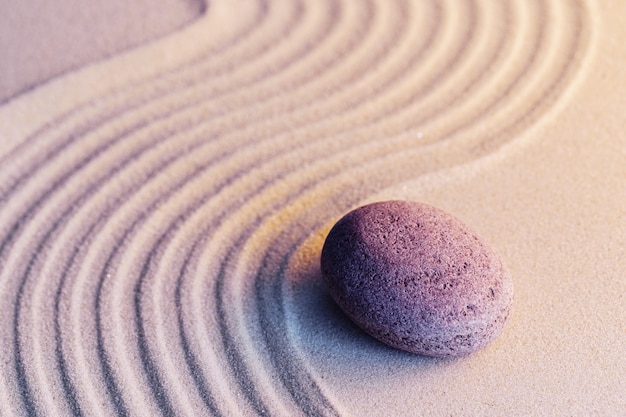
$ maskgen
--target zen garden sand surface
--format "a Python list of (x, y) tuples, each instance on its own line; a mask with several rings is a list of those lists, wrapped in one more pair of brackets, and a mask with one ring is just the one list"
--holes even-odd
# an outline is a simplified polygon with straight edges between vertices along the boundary
[[(0, 7), (0, 360), (0, 416), (485, 416), (622, 415), (626, 409), (626, 140), (625, 3), (616, 1), (561, 0), (465, 1), (238, 0), (141, 2), (63, 0), (49, 4), (4, 1)], [(320, 259), (325, 239), (336, 220), (357, 207), (383, 200), (417, 201), (450, 213), (486, 240), (507, 267), (515, 290), (514, 309), (499, 336), (481, 349), (461, 357), (433, 358), (388, 347), (359, 328), (337, 307), (323, 280)]]

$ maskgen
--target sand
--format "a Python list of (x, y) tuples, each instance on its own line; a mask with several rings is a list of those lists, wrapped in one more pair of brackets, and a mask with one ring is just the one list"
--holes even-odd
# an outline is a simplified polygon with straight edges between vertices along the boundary
[[(623, 6), (618, 2), (563, 1), (491, 3), (354, 1), (215, 1), (199, 7), (181, 0), (178, 13), (162, 12), (150, 37), (112, 39), (106, 56), (82, 54), (76, 64), (64, 67), (62, 44), (45, 51), (34, 77), (13, 78), (24, 63), (1, 67), (0, 156), (0, 384), (0, 415), (210, 415), (467, 416), (620, 415), (626, 407), (626, 278), (626, 143), (622, 111), (626, 90)], [(514, 312), (500, 337), (484, 349), (461, 359), (430, 359), (389, 348), (358, 330), (331, 301), (320, 279), (319, 255), (327, 231), (350, 208), (381, 199), (407, 199), (425, 202), (450, 212), (486, 238), (502, 256), (514, 279)], [(140, 22), (147, 11), (138, 7), (101, 15), (108, 22)], [(33, 42), (28, 24), (11, 28), (12, 48)], [(54, 24), (78, 25), (88, 39), (98, 38), (88, 19)], [(42, 20), (64, 19), (45, 8), (31, 9)], [(42, 38), (54, 25), (40, 27)]]

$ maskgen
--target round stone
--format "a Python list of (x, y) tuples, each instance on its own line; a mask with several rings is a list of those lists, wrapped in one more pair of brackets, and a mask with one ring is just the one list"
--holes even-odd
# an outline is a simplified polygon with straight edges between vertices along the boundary
[(439, 209), (421, 203), (404, 201), (385, 201), (367, 205), (352, 211), (339, 220), (331, 230), (323, 246), (321, 257), (321, 270), (331, 296), (337, 304), (357, 325), (376, 338), (390, 346), (418, 354), (441, 357), (465, 355), (482, 348), (498, 336), (510, 314), (513, 297), (512, 280), (497, 253), (479, 236), (459, 220)]

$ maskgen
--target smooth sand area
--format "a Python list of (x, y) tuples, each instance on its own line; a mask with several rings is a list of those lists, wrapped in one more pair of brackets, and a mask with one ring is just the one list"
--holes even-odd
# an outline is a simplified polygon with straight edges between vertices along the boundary
[(39, 0), (26, 0), (17, 2), (2, 0), (0, 4), (0, 80), (0, 104), (59, 75), (97, 62), (129, 49), (165, 36), (196, 19), (202, 12), (205, 4), (198, 0), (170, 0), (160, 1), (157, 6), (151, 1), (142, 0), (130, 2), (118, 0), (98, 1), (64, 0), (60, 2), (50, 2)]

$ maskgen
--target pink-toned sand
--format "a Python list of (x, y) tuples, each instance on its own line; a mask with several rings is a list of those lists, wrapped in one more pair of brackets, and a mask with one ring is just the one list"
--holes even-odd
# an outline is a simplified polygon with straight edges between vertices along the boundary
[[(0, 416), (214, 415), (467, 416), (621, 415), (626, 408), (626, 186), (626, 143), (622, 110), (626, 96), (624, 7), (621, 3), (580, 1), (447, 2), (216, 0), (203, 5), (173, 0), (160, 6), (112, 4), (104, 13), (100, 4), (64, 0), (58, 11), (48, 5), (3, 5), (0, 20), (0, 309)], [(417, 200), (448, 210), (486, 238), (500, 253), (514, 277), (515, 297), (512, 317), (499, 338), (479, 352), (455, 361), (427, 358), (388, 348), (360, 331), (335, 307), (322, 284), (318, 256), (331, 225), (351, 208), (383, 198)]]

